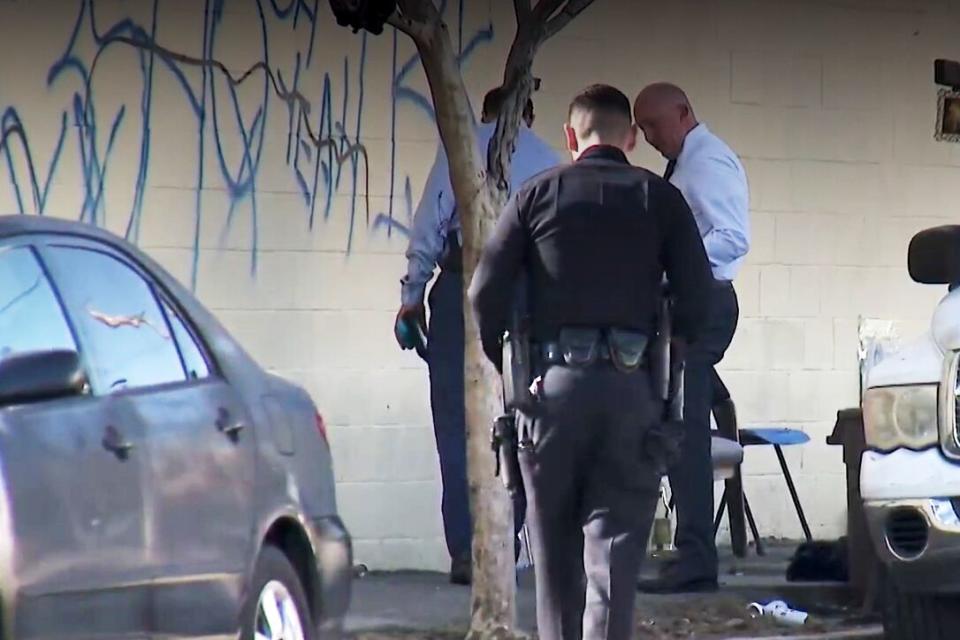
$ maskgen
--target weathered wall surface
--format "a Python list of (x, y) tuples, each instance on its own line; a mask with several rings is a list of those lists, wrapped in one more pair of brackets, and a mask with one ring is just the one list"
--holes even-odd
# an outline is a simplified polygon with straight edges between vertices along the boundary
[[(0, 0), (0, 110), (4, 140), (0, 153), (0, 211), (81, 219), (132, 238), (195, 289), (266, 367), (306, 384), (327, 416), (336, 457), (341, 508), (357, 540), (357, 559), (375, 567), (447, 567), (440, 526), (438, 473), (429, 416), (426, 370), (414, 354), (398, 352), (391, 337), (408, 227), (437, 142), (429, 97), (413, 48), (403, 35), (365, 36), (337, 27), (325, 0)], [(824, 445), (837, 409), (857, 402), (856, 331), (858, 314), (899, 320), (907, 331), (920, 331), (939, 292), (910, 283), (905, 270), (906, 242), (917, 229), (955, 219), (960, 149), (932, 141), (935, 100), (931, 69), (933, 57), (960, 57), (960, 11), (949, 3), (917, 0), (599, 1), (543, 50), (535, 68), (544, 85), (537, 97), (537, 129), (557, 146), (568, 99), (593, 80), (613, 82), (632, 95), (646, 82), (667, 78), (687, 88), (700, 116), (743, 156), (749, 173), (753, 210), (753, 250), (739, 281), (742, 323), (723, 367), (743, 424), (791, 425), (807, 430), (813, 442), (787, 454), (817, 536), (841, 532), (844, 509), (840, 452)], [(448, 0), (444, 9), (474, 101), (497, 82), (513, 29), (511, 4), (503, 0)], [(747, 490), (764, 534), (800, 535), (772, 454), (751, 450), (747, 457)], [(658, 171), (664, 163), (655, 153), (641, 148), (633, 159)]]

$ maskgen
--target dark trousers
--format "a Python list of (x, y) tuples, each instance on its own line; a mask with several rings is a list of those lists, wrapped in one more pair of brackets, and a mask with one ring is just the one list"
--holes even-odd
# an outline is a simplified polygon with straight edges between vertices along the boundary
[[(429, 368), (431, 407), (442, 482), (442, 501), (441, 506), (446, 544), (451, 557), (471, 554), (472, 531), (467, 474), (464, 372), (464, 324), (462, 279), (459, 271), (441, 270), (429, 293), (428, 300), (430, 311), (428, 334), (427, 364)], [(514, 502), (515, 533), (519, 532), (525, 516), (525, 499), (521, 493)]]
[(533, 447), (521, 450), (520, 464), (529, 503), (528, 512), (536, 580), (538, 636), (545, 640), (632, 637), (636, 582), (660, 491), (657, 465), (649, 459), (643, 438), (657, 416), (647, 371), (623, 374), (603, 362), (590, 368), (550, 367), (544, 376), (540, 403), (519, 421), (522, 436), (529, 433)]
[(716, 403), (730, 396), (715, 369), (732, 341), (738, 323), (739, 311), (737, 296), (731, 283), (717, 282), (712, 290), (707, 326), (696, 342), (689, 346), (684, 377), (684, 409), (683, 438), (680, 457), (669, 470), (668, 475), (677, 511), (677, 527), (676, 532), (677, 560), (672, 569), (680, 580), (717, 579), (718, 561), (713, 529), (713, 513), (714, 501), (711, 453), (710, 413)]

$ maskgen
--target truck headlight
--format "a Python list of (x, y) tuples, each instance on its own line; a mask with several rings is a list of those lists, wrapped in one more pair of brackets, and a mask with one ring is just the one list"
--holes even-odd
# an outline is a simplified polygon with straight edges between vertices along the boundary
[(863, 415), (866, 445), (884, 452), (899, 448), (920, 449), (936, 445), (939, 439), (938, 422), (938, 386), (933, 384), (872, 388), (865, 392), (863, 402)]
[(945, 359), (944, 366), (943, 382), (941, 386), (939, 399), (940, 405), (940, 442), (943, 453), (949, 458), (960, 459), (960, 433), (958, 433), (958, 411), (960, 411), (960, 383), (958, 383), (958, 365), (960, 365), (960, 352), (955, 351), (949, 353)]

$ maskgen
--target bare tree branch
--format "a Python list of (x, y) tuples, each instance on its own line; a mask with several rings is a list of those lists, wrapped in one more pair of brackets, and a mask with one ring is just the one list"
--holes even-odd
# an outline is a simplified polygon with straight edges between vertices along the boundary
[(566, 0), (539, 0), (533, 10), (537, 21), (542, 23), (547, 21), (552, 16), (562, 7)]
[(514, 0), (514, 5), (518, 30), (526, 20), (527, 20), (531, 13), (531, 7), (530, 0)]
[(425, 24), (416, 21), (397, 12), (396, 12), (387, 19), (387, 23), (404, 33), (416, 42), (425, 42), (427, 35), (427, 28)]
[(398, 0), (397, 11), (388, 19), (388, 23), (409, 36), (420, 46), (428, 46), (435, 35), (437, 29), (443, 28), (443, 21), (440, 13), (432, 0)]
[(497, 203), (498, 208), (504, 206), (509, 188), (510, 167), (524, 107), (533, 90), (532, 65), (541, 37), (542, 21), (538, 22), (534, 15), (527, 20), (518, 24), (517, 31), (507, 59), (502, 85), (506, 94), (501, 106), (494, 134), (489, 143), (486, 151), (488, 173), (487, 178), (492, 190), (498, 197)]
[(416, 22), (424, 25), (428, 29), (435, 26), (442, 21), (442, 17), (433, 0), (398, 0), (398, 9), (402, 15)]
[(545, 25), (541, 41), (545, 41), (553, 36), (569, 24), (569, 22), (582, 12), (593, 3), (593, 0), (569, 0), (559, 13), (550, 18)]

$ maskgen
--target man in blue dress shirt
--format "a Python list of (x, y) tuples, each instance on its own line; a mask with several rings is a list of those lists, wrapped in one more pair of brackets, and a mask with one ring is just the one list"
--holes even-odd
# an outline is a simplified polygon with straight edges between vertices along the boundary
[[(450, 582), (469, 585), (471, 578), (471, 543), (472, 531), (467, 484), (464, 379), (464, 342), (463, 293), (460, 226), (450, 179), (448, 162), (442, 144), (440, 144), (415, 214), (407, 252), (407, 272), (401, 280), (401, 304), (397, 320), (410, 319), (426, 325), (425, 288), (439, 265), (439, 274), (430, 291), (428, 299), (430, 311), (426, 360), (429, 368), (431, 405), (443, 487), (442, 512), (446, 542), (451, 558)], [(533, 102), (529, 100), (523, 113), (525, 125), (520, 126), (511, 165), (510, 185), (513, 190), (534, 175), (560, 163), (559, 155), (531, 129), (533, 118)], [(499, 87), (486, 94), (476, 135), (482, 158), (493, 135), (503, 95)], [(522, 520), (524, 507), (515, 504), (515, 515), (519, 525)]]
[(640, 585), (641, 590), (652, 592), (692, 592), (717, 590), (717, 555), (713, 531), (713, 473), (711, 459), (710, 412), (715, 403), (730, 397), (715, 369), (732, 341), (738, 323), (739, 307), (733, 283), (748, 251), (750, 242), (748, 182), (744, 168), (736, 153), (704, 124), (698, 122), (687, 96), (679, 87), (666, 83), (655, 83), (642, 90), (634, 103), (634, 116), (648, 143), (669, 160), (665, 176), (684, 195), (695, 217), (715, 280), (711, 297), (704, 309), (710, 316), (697, 341), (687, 347), (684, 386), (684, 417), (682, 451), (680, 458), (668, 474), (678, 514), (676, 541), (677, 560), (666, 566), (658, 580)]

